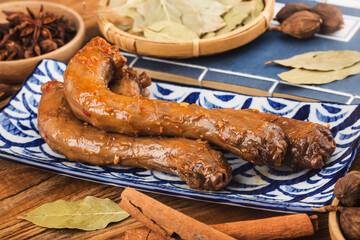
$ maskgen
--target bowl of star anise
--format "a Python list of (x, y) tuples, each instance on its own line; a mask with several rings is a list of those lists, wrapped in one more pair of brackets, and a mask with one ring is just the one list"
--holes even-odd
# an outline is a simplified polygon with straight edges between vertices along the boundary
[(42, 59), (47, 58), (55, 59), (67, 63), (72, 56), (82, 47), (85, 34), (85, 26), (82, 17), (75, 11), (63, 5), (42, 1), (11, 1), (0, 4), (0, 83), (15, 84), (21, 83), (33, 71), (36, 66)]

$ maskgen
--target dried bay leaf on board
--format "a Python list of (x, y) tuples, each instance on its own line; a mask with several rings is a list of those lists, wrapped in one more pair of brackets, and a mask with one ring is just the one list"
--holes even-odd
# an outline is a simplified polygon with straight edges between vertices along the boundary
[(227, 25), (221, 29), (216, 32), (217, 36), (228, 33), (229, 32), (233, 30), (245, 20), (251, 13), (255, 8), (255, 4), (252, 2), (240, 2), (234, 6), (230, 11), (225, 14), (223, 18)]
[(92, 230), (103, 229), (111, 222), (117, 222), (126, 219), (129, 215), (114, 202), (107, 198), (103, 199), (90, 196), (88, 196), (82, 200), (76, 201), (71, 201), (59, 200), (52, 203), (47, 203), (31, 211), (24, 217), (18, 217), (27, 220), (41, 227), (54, 228), (75, 228), (89, 231)]
[(293, 56), (293, 57), (286, 59), (270, 61), (269, 63), (274, 62), (279, 64), (285, 66), (296, 68), (300, 68), (310, 70), (326, 71), (337, 70), (345, 68), (351, 66), (360, 61), (360, 52), (356, 51), (344, 50), (342, 51), (320, 51), (310, 52)]
[(360, 62), (359, 62), (351, 66), (339, 70), (329, 71), (319, 71), (299, 69), (293, 69), (289, 71), (278, 74), (281, 79), (292, 83), (301, 84), (324, 84), (332, 82), (337, 80), (341, 80), (351, 75), (360, 74)]
[(148, 26), (149, 27), (143, 28), (143, 29), (145, 37), (150, 39), (164, 41), (190, 41), (194, 40), (198, 38), (197, 34), (187, 27), (181, 24), (174, 22), (164, 20), (166, 21), (160, 21)]

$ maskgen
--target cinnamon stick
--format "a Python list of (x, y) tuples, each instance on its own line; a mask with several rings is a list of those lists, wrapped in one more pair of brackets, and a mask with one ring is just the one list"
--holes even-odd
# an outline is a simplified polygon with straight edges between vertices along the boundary
[(284, 239), (304, 237), (314, 235), (317, 228), (317, 215), (309, 216), (306, 214), (295, 214), (255, 220), (242, 221), (219, 224), (209, 226), (185, 215), (131, 188), (128, 188), (123, 191), (119, 205), (122, 208), (150, 229), (136, 229), (128, 230), (126, 234), (126, 239), (168, 239), (173, 237), (183, 239), (243, 239), (259, 240), (262, 239)]
[[(237, 239), (267, 240), (276, 239), (290, 239), (314, 235), (317, 222), (317, 217), (316, 215), (309, 217), (305, 214), (293, 214), (295, 215), (290, 215), (256, 220), (232, 222), (228, 223), (212, 225), (210, 226)], [(125, 240), (149, 240), (154, 239), (161, 240), (166, 239), (149, 229), (139, 228), (125, 231)]]
[(131, 188), (126, 188), (121, 195), (121, 199), (119, 206), (143, 224), (163, 237), (168, 238), (191, 239), (216, 240), (220, 239), (225, 240), (230, 239), (234, 240), (235, 239), (215, 229), (167, 206), (146, 195), (139, 192)]
[(229, 235), (237, 239), (253, 240), (268, 239), (289, 239), (313, 235), (315, 232), (314, 226), (310, 218), (307, 214), (294, 214), (292, 215), (288, 215), (268, 218), (255, 220), (242, 221), (211, 225), (212, 227)]

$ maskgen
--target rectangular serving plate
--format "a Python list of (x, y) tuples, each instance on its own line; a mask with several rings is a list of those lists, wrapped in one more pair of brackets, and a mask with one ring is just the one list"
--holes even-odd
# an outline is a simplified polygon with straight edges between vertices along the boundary
[(52, 151), (39, 135), (37, 128), (37, 110), (41, 95), (40, 87), (44, 83), (53, 79), (63, 80), (62, 76), (66, 66), (66, 64), (45, 58), (24, 82), (20, 90), (0, 112), (0, 156), (13, 161), (68, 176), (101, 183), (123, 187), (132, 187), (140, 190), (211, 202), (283, 212), (312, 212), (311, 207), (320, 207), (330, 203), (332, 198), (334, 185), (339, 178), (345, 175), (355, 158), (359, 144), (360, 132), (360, 106), (320, 102), (301, 102), (281, 98), (259, 97), (248, 96), (235, 93), (198, 88), (160, 82), (155, 82), (149, 87), (151, 98), (172, 101), (194, 103), (207, 108), (229, 108), (238, 109), (251, 108), (284, 116), (329, 125), (336, 142), (336, 149), (326, 165), (321, 170), (308, 170), (295, 171), (286, 167), (255, 166), (228, 152), (224, 153), (232, 169), (233, 179), (227, 187), (219, 191), (200, 191), (189, 188), (179, 177), (156, 171), (150, 171), (145, 169), (114, 166), (99, 166), (69, 161), (62, 155)]

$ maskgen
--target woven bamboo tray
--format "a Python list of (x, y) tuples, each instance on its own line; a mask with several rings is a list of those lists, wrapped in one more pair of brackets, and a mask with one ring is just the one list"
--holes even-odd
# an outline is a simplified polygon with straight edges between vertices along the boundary
[[(97, 15), (97, 21), (101, 32), (108, 41), (119, 46), (123, 50), (136, 54), (169, 58), (185, 58), (196, 57), (206, 55), (210, 55), (230, 50), (246, 44), (258, 37), (267, 30), (273, 15), (275, 0), (264, 0), (265, 5), (264, 9), (260, 15), (252, 21), (244, 26), (238, 28), (233, 31), (223, 35), (207, 39), (201, 39), (193, 41), (174, 42), (156, 41), (133, 35), (121, 30), (114, 25), (103, 16), (100, 14)], [(109, 1), (101, 1), (100, 4), (103, 7), (108, 5)]]

